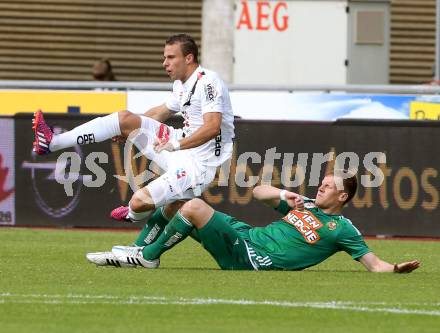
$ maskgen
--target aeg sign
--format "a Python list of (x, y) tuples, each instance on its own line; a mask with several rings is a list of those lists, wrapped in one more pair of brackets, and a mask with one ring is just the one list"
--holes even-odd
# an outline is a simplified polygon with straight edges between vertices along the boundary
[(287, 30), (289, 25), (289, 16), (287, 13), (288, 6), (286, 1), (241, 1), (237, 9), (239, 12), (239, 18), (236, 27), (237, 30), (243, 30), (241, 29), (265, 31), (274, 30), (282, 32)]

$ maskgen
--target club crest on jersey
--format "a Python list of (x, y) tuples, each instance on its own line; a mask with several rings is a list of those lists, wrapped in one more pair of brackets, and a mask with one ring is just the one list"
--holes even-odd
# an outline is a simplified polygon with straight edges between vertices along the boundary
[(176, 173), (177, 179), (178, 179), (182, 178), (186, 176), (186, 171), (182, 168), (181, 168), (177, 170)]
[(337, 223), (333, 221), (332, 221), (328, 223), (327, 222), (327, 226), (330, 231), (336, 230), (337, 226)]
[(286, 222), (294, 226), (297, 230), (303, 237), (307, 243), (312, 244), (316, 243), (320, 238), (319, 234), (316, 231), (324, 225), (309, 211), (302, 211), (292, 210), (282, 219)]

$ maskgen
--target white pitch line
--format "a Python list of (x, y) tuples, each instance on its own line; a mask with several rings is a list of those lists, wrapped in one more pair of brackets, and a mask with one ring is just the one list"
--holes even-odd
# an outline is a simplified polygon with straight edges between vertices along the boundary
[[(398, 314), (440, 316), (440, 310), (422, 310), (403, 308), (404, 305), (422, 306), (427, 307), (438, 307), (440, 303), (410, 303), (406, 304), (398, 303), (374, 302), (345, 302), (341, 301), (325, 302), (304, 302), (272, 301), (238, 300), (207, 298), (176, 298), (153, 296), (140, 296), (121, 297), (110, 295), (92, 295), (72, 294), (60, 295), (38, 294), (27, 294), (0, 293), (0, 304), (8, 303), (29, 304), (102, 304), (125, 305), (229, 305), (291, 307), (294, 308), (313, 308), (362, 312), (372, 312)], [(398, 305), (398, 307), (383, 307), (388, 305)], [(382, 307), (367, 307), (374, 306), (381, 305)]]

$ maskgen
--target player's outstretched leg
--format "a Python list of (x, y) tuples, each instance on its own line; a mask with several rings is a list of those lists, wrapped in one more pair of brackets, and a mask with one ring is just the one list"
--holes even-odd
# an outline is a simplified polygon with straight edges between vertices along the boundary
[[(143, 247), (152, 243), (161, 235), (169, 221), (175, 214), (180, 207), (184, 204), (184, 201), (177, 201), (156, 209), (148, 221), (142, 229), (137, 238), (133, 244), (134, 247)], [(112, 252), (97, 252), (93, 253), (88, 253), (86, 257), (88, 261), (97, 265), (98, 266), (106, 266), (121, 267), (134, 268), (136, 265), (126, 263), (119, 260), (116, 257)]]
[(111, 250), (118, 260), (147, 268), (155, 268), (152, 263), (158, 261), (162, 253), (170, 249), (187, 237), (193, 231), (194, 227), (201, 228), (206, 224), (213, 212), (211, 207), (199, 199), (193, 199), (182, 206), (181, 210), (177, 212), (165, 228), (164, 232), (159, 236), (155, 242), (142, 248), (138, 247), (115, 246)]
[(178, 212), (172, 219), (157, 239), (156, 241), (149, 245), (144, 247), (116, 246), (112, 247), (112, 252), (118, 260), (146, 268), (158, 268), (160, 261), (160, 255), (165, 251), (170, 249), (189, 235), (193, 229), (192, 224), (188, 221)]
[[(162, 215), (161, 209), (159, 207), (154, 213), (150, 219), (141, 231), (141, 232), (134, 244), (130, 248), (134, 249), (138, 248), (142, 251), (144, 245), (149, 241), (153, 241), (163, 230), (163, 229), (168, 222)], [(120, 260), (111, 252), (97, 252), (85, 254), (88, 261), (97, 265), (98, 266), (109, 266), (129, 268), (137, 267), (137, 265), (124, 261)], [(120, 221), (135, 222), (128, 217), (129, 209), (128, 207), (119, 207), (112, 211), (111, 217)], [(154, 268), (159, 266), (159, 262), (154, 261), (151, 263), (144, 263), (144, 265), (140, 264), (139, 266), (144, 266), (150, 268)]]
[[(163, 213), (163, 207), (155, 210), (155, 211), (147, 223), (142, 229), (138, 237), (134, 243), (130, 248), (134, 252), (137, 247), (141, 251), (145, 245), (154, 241), (163, 231), (168, 221)], [(88, 253), (86, 257), (88, 261), (97, 265), (98, 266), (131, 267), (141, 266), (149, 268), (155, 268), (159, 266), (159, 261), (145, 262), (142, 264), (136, 260), (136, 264), (120, 260), (111, 252), (97, 252), (95, 253)], [(119, 207), (112, 211), (111, 217), (120, 221), (135, 222), (128, 217), (129, 211), (129, 207)], [(125, 249), (125, 246), (121, 247)]]
[(83, 145), (86, 144), (91, 144), (104, 141), (113, 137), (120, 136), (128, 136), (131, 131), (138, 129), (141, 125), (141, 117), (132, 113), (127, 111), (123, 111), (96, 118), (64, 133), (54, 135), (52, 130), (45, 122), (42, 111), (40, 110), (35, 113), (33, 121), (33, 128), (35, 137), (34, 146), (34, 151), (38, 154), (44, 154), (71, 147), (77, 144)]
[(160, 258), (150, 260), (143, 257), (142, 252), (143, 248), (130, 246), (115, 246), (112, 248), (112, 252), (118, 260), (125, 263), (134, 265), (145, 268), (158, 268), (160, 264)]
[(164, 230), (166, 226), (179, 209), (185, 202), (183, 201), (176, 201), (167, 205), (156, 209), (140, 232), (134, 244), (136, 246), (145, 246), (150, 244), (154, 242), (160, 235)]
[(111, 266), (119, 268), (136, 268), (136, 265), (130, 264), (127, 263), (117, 259), (115, 255), (111, 252), (96, 252), (94, 253), (88, 253), (87, 252), (86, 257), (89, 262), (94, 264), (98, 266)]
[(155, 209), (155, 207), (146, 187), (144, 187), (134, 193), (130, 201), (128, 206), (121, 206), (112, 210), (110, 214), (110, 217), (115, 220), (123, 222), (137, 223), (148, 219)]
[(34, 117), (32, 121), (33, 125), (32, 128), (34, 132), (34, 138), (33, 149), (37, 154), (42, 155), (50, 153), (49, 146), (52, 140), (53, 136), (53, 132), (51, 128), (47, 125), (44, 119), (42, 111), (38, 109), (38, 111), (34, 113)]

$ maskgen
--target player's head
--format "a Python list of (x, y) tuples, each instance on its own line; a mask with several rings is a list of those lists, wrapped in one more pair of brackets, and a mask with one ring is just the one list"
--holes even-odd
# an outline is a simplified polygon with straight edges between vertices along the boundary
[(357, 189), (357, 182), (356, 175), (346, 170), (339, 170), (337, 169), (326, 175), (322, 181), (316, 196), (315, 204), (322, 209), (336, 208), (340, 207), (341, 208), (351, 200), (355, 194)]
[(164, 60), (163, 65), (167, 73), (172, 80), (178, 80), (185, 81), (192, 73), (198, 65), (198, 49), (197, 45), (192, 37), (186, 34), (176, 34), (178, 35), (173, 35), (168, 38), (165, 43), (164, 54)]
[(100, 81), (115, 81), (115, 77), (113, 72), (111, 63), (109, 59), (105, 58), (98, 60), (93, 66), (92, 71), (92, 75), (95, 80)]

